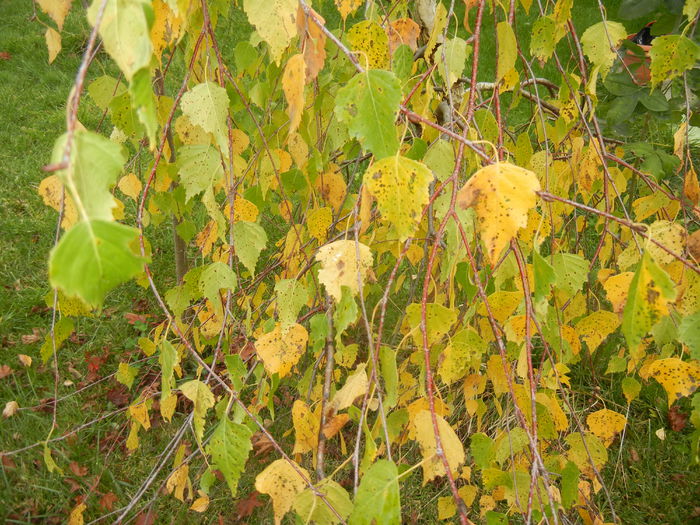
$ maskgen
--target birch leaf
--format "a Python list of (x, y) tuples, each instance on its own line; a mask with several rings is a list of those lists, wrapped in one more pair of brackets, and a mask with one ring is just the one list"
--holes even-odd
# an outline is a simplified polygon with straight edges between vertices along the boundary
[(308, 486), (299, 474), (300, 471), (308, 480), (308, 473), (306, 470), (292, 462), (285, 459), (278, 459), (273, 462), (264, 469), (256, 478), (255, 483), (255, 487), (257, 491), (264, 494), (268, 494), (271, 498), (274, 512), (275, 524), (277, 525), (281, 524), (283, 516), (292, 508), (295, 496)]
[[(339, 240), (321, 247), (316, 254), (316, 260), (322, 264), (318, 274), (319, 281), (324, 285), (329, 295), (338, 303), (342, 298), (342, 286), (347, 286), (355, 296), (359, 292), (360, 282), (363, 286), (367, 275), (373, 263), (373, 258), (369, 246), (349, 240)], [(357, 255), (359, 249), (359, 261)]]
[(193, 402), (194, 406), (194, 414), (193, 423), (197, 439), (201, 444), (204, 430), (204, 419), (208, 410), (214, 406), (215, 400), (214, 396), (209, 387), (201, 381), (197, 380), (191, 380), (181, 385), (180, 389), (183, 395)]
[[(420, 446), (421, 452), (425, 461), (423, 465), (423, 485), (435, 478), (446, 475), (445, 469), (441, 459), (436, 455), (436, 443), (431, 414), (428, 410), (421, 410), (415, 415), (414, 422), (416, 433), (416, 439)], [(436, 415), (443, 452), (453, 476), (457, 474), (459, 467), (465, 462), (465, 453), (462, 443), (450, 425), (441, 416)]]
[(515, 236), (518, 230), (527, 226), (527, 212), (536, 205), (536, 192), (540, 190), (540, 184), (535, 173), (508, 163), (496, 163), (480, 169), (471, 177), (457, 195), (457, 204), (463, 208), (474, 206), (478, 219), (478, 227), (487, 249), (488, 256), (492, 264), (496, 263), (503, 249)]
[(374, 163), (364, 175), (364, 183), (370, 193), (377, 201), (377, 206), (384, 220), (388, 222), (391, 228), (395, 232), (401, 243), (417, 231), (423, 209), (429, 202), (429, 186), (433, 179), (432, 171), (422, 163), (399, 155), (386, 158)]
[(308, 338), (308, 334), (305, 328), (298, 324), (291, 325), (285, 331), (279, 322), (272, 331), (259, 337), (255, 344), (256, 351), (263, 363), (265, 370), (271, 375), (277, 373), (281, 379), (290, 373), (292, 368), (299, 360), (305, 351)]

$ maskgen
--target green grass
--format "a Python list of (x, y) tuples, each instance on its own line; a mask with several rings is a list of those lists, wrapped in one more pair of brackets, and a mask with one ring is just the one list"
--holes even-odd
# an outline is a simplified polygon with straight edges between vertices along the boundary
[[(54, 394), (52, 363), (42, 366), (39, 354), (40, 342), (23, 343), (22, 338), (37, 329), (43, 335), (49, 328), (51, 315), (43, 300), (48, 291), (46, 262), (53, 243), (56, 213), (43, 204), (35, 189), (46, 174), (40, 169), (49, 162), (54, 141), (65, 129), (65, 103), (88, 35), (79, 1), (75, 3), (63, 34), (63, 50), (53, 65), (48, 65), (42, 25), (32, 19), (32, 3), (0, 0), (3, 16), (0, 51), (10, 53), (10, 60), (0, 60), (0, 277), (3, 288), (0, 298), (0, 365), (10, 365), (15, 373), (0, 380), (0, 400), (16, 400), (23, 409), (15, 417), (0, 420), (0, 451), (13, 450), (43, 441), (50, 433), (51, 413), (30, 409)], [(50, 445), (56, 462), (65, 470), (66, 477), (46, 472), (40, 446), (14, 456), (0, 470), (0, 520), (9, 523), (63, 523), (79, 495), (88, 494), (86, 518), (95, 519), (103, 513), (97, 502), (103, 493), (114, 492), (117, 496), (116, 509), (128, 502), (181, 422), (181, 413), (171, 425), (161, 425), (141, 434), (141, 447), (135, 456), (127, 456), (122, 443), (128, 431), (125, 415), (119, 414), (84, 429), (75, 436)], [(688, 455), (689, 429), (678, 432), (667, 430), (665, 393), (651, 389), (633, 404), (626, 440), (610, 448), (611, 460), (605, 472), (617, 513), (625, 523), (692, 523), (694, 502), (700, 501), (697, 467), (690, 467)], [(117, 408), (105, 395), (118, 384), (113, 378), (72, 396), (87, 381), (89, 365), (96, 357), (105, 357), (98, 374), (110, 374), (133, 354), (142, 329), (127, 322), (123, 315), (136, 309), (135, 299), (147, 298), (146, 312), (156, 312), (149, 294), (132, 284), (110, 295), (104, 316), (80, 320), (75, 329), (81, 340), (67, 343), (59, 352), (59, 397), (71, 396), (60, 402), (54, 438)], [(155, 508), (160, 523), (212, 522), (217, 511), (233, 523), (235, 503), (220, 484), (213, 490), (211, 512), (201, 518), (170, 497), (159, 496)], [(422, 486), (419, 472), (401, 484), (406, 520), (429, 524), (436, 520), (435, 505), (437, 497), (449, 495), (445, 485)], [(602, 395), (623, 404), (618, 377), (604, 375), (607, 359), (594, 362), (599, 390), (582, 376), (574, 380), (579, 401), (587, 407)], [(219, 30), (227, 43), (223, 53), (231, 58), (235, 43), (245, 38), (248, 26), (240, 16)], [(577, 2), (575, 12), (582, 29), (600, 19), (594, 1)], [(89, 128), (94, 129), (102, 116), (86, 97), (79, 118)], [(245, 496), (252, 486), (253, 474), (268, 460), (251, 459), (239, 492)], [(165, 230), (154, 240), (163, 269), (169, 262), (169, 238)], [(88, 80), (105, 73), (115, 74), (114, 66), (101, 54), (92, 67)], [(266, 505), (249, 517), (249, 523), (271, 523), (270, 505)], [(492, 42), (486, 31), (481, 59), (486, 66), (493, 63)], [(273, 433), (281, 436), (288, 426), (288, 411), (279, 413)], [(72, 461), (88, 469), (85, 476), (74, 475), (68, 467)], [(28, 370), (19, 363), (18, 353), (32, 356), (34, 363)], [(143, 377), (156, 364), (153, 360), (141, 363)], [(661, 442), (654, 431), (666, 427), (666, 439)], [(601, 509), (607, 509), (603, 496), (595, 498)], [(526, 34), (528, 26), (525, 21), (518, 30)], [(168, 272), (155, 272), (171, 281)], [(415, 446), (407, 457), (415, 460)], [(143, 502), (155, 496), (151, 489)], [(329, 456), (329, 466), (338, 459)]]

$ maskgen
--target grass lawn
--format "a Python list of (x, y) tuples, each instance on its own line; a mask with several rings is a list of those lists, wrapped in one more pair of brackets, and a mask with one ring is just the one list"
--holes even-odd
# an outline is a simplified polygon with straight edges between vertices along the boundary
[[(54, 239), (56, 213), (44, 205), (36, 189), (46, 174), (41, 169), (49, 160), (54, 141), (65, 129), (65, 103), (88, 35), (80, 2), (75, 2), (63, 33), (63, 49), (52, 66), (48, 64), (43, 25), (33, 18), (32, 1), (0, 0), (0, 54), (0, 189), (0, 366), (7, 365), (13, 372), (0, 379), (0, 405), (14, 399), (22, 409), (12, 418), (0, 420), (0, 453), (39, 444), (13, 456), (4, 456), (0, 468), (0, 521), (7, 523), (63, 523), (79, 497), (87, 496), (86, 519), (95, 519), (128, 503), (183, 420), (183, 413), (176, 415), (172, 425), (160, 425), (141, 435), (141, 448), (133, 457), (126, 454), (124, 445), (129, 423), (121, 411), (130, 398), (112, 375), (120, 362), (137, 353), (136, 342), (146, 328), (144, 321), (125, 314), (157, 315), (150, 294), (132, 283), (111, 294), (101, 316), (76, 322), (75, 335), (59, 350), (58, 407), (54, 439), (107, 414), (111, 415), (49, 446), (64, 475), (46, 472), (41, 443), (51, 432), (51, 400), (54, 396), (53, 363), (42, 364), (39, 349), (52, 320), (45, 298), (49, 291), (46, 262)], [(655, 523), (686, 524), (700, 518), (700, 472), (688, 462), (689, 430), (669, 431), (665, 398), (661, 390), (649, 393), (634, 407), (625, 441), (610, 448), (611, 459), (605, 473), (616, 511), (625, 524)], [(213, 490), (210, 511), (202, 517), (167, 495), (159, 496), (156, 505), (157, 523), (213, 523), (219, 513), (227, 524), (235, 522), (236, 503), (221, 483)], [(435, 499), (450, 492), (443, 486), (420, 487), (420, 474), (411, 475), (401, 488), (407, 522), (428, 523), (435, 521)], [(599, 396), (623, 400), (616, 381), (604, 375), (605, 363), (595, 363), (602, 391), (580, 379), (578, 389), (579, 403), (594, 403)], [(86, 97), (78, 117), (86, 127), (95, 130), (103, 115)], [(87, 81), (105, 73), (115, 74), (114, 66), (103, 56), (97, 56)], [(595, 1), (586, 0), (575, 7), (581, 17), (590, 16), (591, 23), (600, 20)], [(248, 517), (248, 523), (271, 523), (271, 511), (267, 503)], [(227, 29), (231, 43), (244, 37), (245, 20), (235, 20)], [(142, 383), (153, 379), (148, 370), (159, 370), (156, 357), (140, 362)], [(164, 234), (153, 247), (165, 253), (160, 260), (168, 260), (169, 238)], [(484, 63), (492, 61), (493, 49), (487, 38), (481, 52)], [(246, 496), (252, 487), (252, 474), (245, 474), (239, 493)], [(289, 420), (278, 414), (276, 435), (281, 435)], [(246, 472), (257, 473), (263, 466), (252, 459)], [(28, 355), (34, 360), (30, 367), (23, 366), (17, 355)], [(152, 488), (143, 499), (144, 504), (158, 495)], [(655, 433), (666, 427), (666, 440), (660, 440)], [(619, 2), (607, 2), (613, 15)], [(601, 495), (598, 501), (601, 508), (607, 506)], [(102, 131), (109, 134), (109, 126), (103, 125)], [(528, 31), (526, 22), (519, 30)]]

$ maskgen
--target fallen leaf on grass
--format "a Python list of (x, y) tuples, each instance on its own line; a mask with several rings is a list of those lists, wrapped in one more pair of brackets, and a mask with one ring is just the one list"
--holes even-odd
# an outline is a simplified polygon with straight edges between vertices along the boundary
[(5, 364), (0, 366), (0, 379), (2, 379), (12, 374), (13, 370), (10, 366)]
[(69, 465), (69, 469), (73, 472), (73, 474), (79, 477), (81, 477), (85, 476), (88, 472), (88, 471), (87, 467), (81, 466), (75, 461), (71, 461)]
[(109, 492), (101, 496), (99, 500), (99, 504), (101, 508), (107, 511), (112, 511), (114, 505), (118, 498), (113, 492)]
[(263, 506), (265, 504), (258, 498), (259, 494), (255, 489), (247, 495), (244, 499), (239, 500), (236, 506), (237, 519), (241, 520), (250, 516), (254, 512), (255, 508)]
[(31, 357), (25, 354), (18, 354), (18, 358), (21, 364), (26, 367), (31, 367), (33, 361)]
[(35, 343), (41, 341), (43, 338), (40, 332), (39, 328), (32, 328), (32, 334), (22, 335), (21, 338), (22, 343), (27, 345)]
[(3, 51), (4, 52), (0, 52), (0, 60), (9, 60), (11, 59), (11, 55), (9, 52)]
[(16, 413), (19, 408), (19, 406), (17, 402), (13, 400), (14, 401), (9, 401), (7, 402), (3, 411), (3, 417), (8, 418), (16, 414)]
[(689, 417), (688, 414), (681, 412), (678, 405), (674, 405), (671, 409), (668, 414), (668, 419), (671, 429), (676, 432), (681, 432), (686, 426)]

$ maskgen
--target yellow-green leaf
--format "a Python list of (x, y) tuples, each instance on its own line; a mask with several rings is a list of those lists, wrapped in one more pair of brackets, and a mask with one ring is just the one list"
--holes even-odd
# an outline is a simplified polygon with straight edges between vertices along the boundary
[[(416, 415), (413, 421), (416, 431), (416, 439), (419, 444), (424, 459), (423, 466), (423, 485), (436, 477), (444, 476), (446, 473), (442, 460), (438, 457), (434, 430), (431, 413), (427, 410), (421, 410)], [(459, 467), (465, 462), (465, 453), (462, 443), (450, 425), (441, 416), (436, 415), (438, 428), (443, 452), (453, 476), (457, 474)]]
[(627, 32), (624, 26), (618, 22), (602, 21), (588, 28), (583, 34), (581, 38), (581, 43), (584, 52), (592, 63), (600, 68), (601, 75), (605, 78), (617, 55), (616, 50), (619, 45), (627, 36)]
[(371, 194), (377, 201), (377, 206), (384, 220), (387, 221), (401, 242), (416, 233), (420, 222), (423, 209), (428, 203), (429, 197), (429, 186), (433, 178), (432, 172), (422, 163), (396, 154), (373, 164), (364, 175), (364, 183)]
[(203, 436), (205, 420), (204, 419), (208, 410), (214, 406), (215, 400), (214, 396), (209, 387), (201, 381), (197, 380), (191, 380), (181, 385), (180, 389), (183, 395), (193, 402), (194, 406), (194, 413), (193, 422), (195, 431), (195, 435), (200, 444)]
[(261, 38), (270, 46), (270, 52), (274, 61), (279, 64), (283, 53), (290, 43), (292, 39), (296, 34), (296, 14), (298, 6), (298, 0), (244, 0), (243, 6), (250, 22), (256, 29)]

